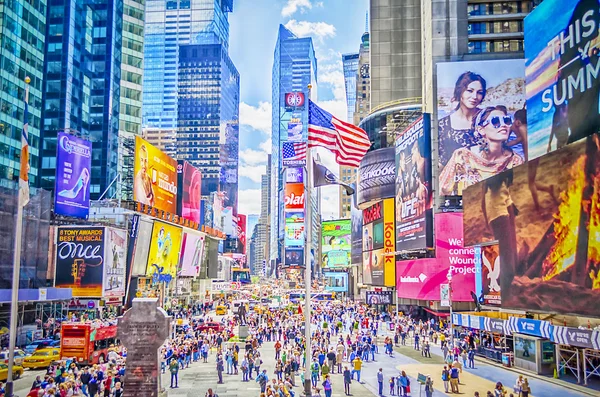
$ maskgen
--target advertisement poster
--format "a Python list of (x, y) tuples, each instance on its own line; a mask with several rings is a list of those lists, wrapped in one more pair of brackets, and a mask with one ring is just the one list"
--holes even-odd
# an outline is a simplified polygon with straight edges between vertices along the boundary
[[(362, 229), (363, 223), (362, 210), (358, 209), (356, 198), (357, 196), (356, 194), (352, 195), (351, 216), (351, 261), (352, 265), (358, 266), (362, 266), (362, 254), (363, 248)], [(353, 183), (353, 188), (356, 188), (356, 183)]]
[(103, 289), (105, 227), (58, 227), (57, 238), (55, 288), (71, 288), (73, 297), (102, 297)]
[(304, 268), (304, 248), (285, 248), (285, 267), (291, 269), (295, 269)]
[(223, 207), (231, 207), (237, 210), (238, 196), (238, 188), (237, 190), (238, 178), (239, 148), (239, 124), (237, 120), (229, 120), (225, 122), (225, 128), (220, 128), (219, 142), (220, 144), (220, 156), (219, 161), (221, 169), (219, 177), (225, 199), (223, 203)]
[(396, 136), (395, 147), (396, 175), (396, 250), (400, 251), (432, 247), (432, 187), (430, 119), (430, 114), (425, 114), (401, 133)]
[(288, 125), (288, 141), (293, 142), (297, 142), (302, 141), (303, 135), (303, 125), (301, 121), (297, 122), (289, 122)]
[[(599, 97), (600, 87), (598, 72), (600, 58), (597, 43), (599, 37), (600, 19), (600, 8), (597, 0), (545, 0), (525, 18), (524, 23), (526, 82), (526, 91), (528, 115), (529, 158), (533, 159), (600, 131)], [(559, 43), (564, 35), (564, 47)]]
[(63, 131), (59, 131), (57, 135), (57, 151), (56, 170), (55, 193), (55, 213), (62, 215), (82, 218), (87, 219), (89, 212), (89, 193), (91, 162), (91, 142), (71, 135)]
[(126, 254), (127, 250), (127, 231), (108, 227), (105, 230), (105, 252), (104, 256), (105, 260), (104, 269), (103, 292), (103, 297), (121, 297), (125, 295)]
[(356, 193), (358, 204), (363, 204), (371, 201), (395, 197), (395, 180), (396, 176), (395, 165), (395, 149), (391, 147), (368, 152), (363, 158), (358, 169), (358, 189)]
[(302, 167), (306, 166), (307, 146), (307, 142), (282, 142), (282, 167)]
[[(514, 169), (495, 176), (478, 185), (466, 189), (463, 198), (465, 209), (464, 227), (466, 245), (473, 245), (497, 241), (500, 259), (500, 280), (502, 307), (527, 310), (536, 310), (596, 317), (600, 316), (600, 307), (596, 305), (581, 305), (580, 302), (593, 302), (600, 299), (599, 277), (600, 227), (600, 212), (598, 202), (600, 195), (598, 179), (600, 174), (599, 153), (600, 140), (597, 134), (536, 159)], [(502, 207), (507, 201), (513, 204), (508, 207)]]
[(192, 166), (188, 161), (179, 160), (177, 165), (178, 181), (178, 213), (183, 218), (200, 224), (201, 187), (202, 177), (201, 171)]
[(366, 291), (366, 303), (369, 305), (386, 305), (393, 304), (393, 291)]
[(138, 136), (136, 136), (136, 143), (135, 152), (133, 197), (135, 201), (175, 214), (177, 210), (177, 161), (168, 156)]
[(305, 195), (304, 190), (304, 184), (300, 183), (287, 183), (285, 186), (284, 205), (285, 211), (304, 211), (304, 199)]
[(330, 272), (324, 271), (323, 274), (325, 285), (325, 291), (342, 292), (347, 292), (348, 288), (348, 274), (345, 272)]
[(297, 247), (304, 246), (305, 234), (305, 229), (304, 222), (300, 223), (285, 223), (285, 247)]
[(395, 239), (395, 223), (394, 219), (395, 215), (395, 203), (394, 199), (385, 199), (383, 203), (384, 220), (383, 225), (383, 248), (384, 254), (383, 259), (384, 285), (387, 287), (395, 287)]
[(396, 274), (398, 297), (404, 298), (428, 300), (440, 300), (440, 285), (447, 283), (447, 276), (449, 269), (452, 273), (452, 301), (472, 301), (471, 292), (475, 291), (475, 275), (476, 271), (474, 255), (475, 249), (463, 246), (463, 224), (462, 213), (439, 213), (435, 215), (436, 258), (431, 258), (401, 261), (396, 261)]
[(247, 229), (247, 219), (246, 215), (242, 214), (238, 214), (237, 225), (236, 223), (237, 233), (238, 239), (242, 247), (243, 252), (241, 253), (246, 254)]
[(497, 60), (437, 63), (437, 86), (439, 169), (439, 194), (443, 196), (461, 195), (463, 190), (467, 187), (526, 161), (527, 133), (527, 111), (525, 107), (525, 68), (523, 60)]
[[(363, 283), (383, 286), (384, 284), (384, 229), (384, 201), (380, 201), (363, 211)], [(391, 215), (393, 220), (393, 209)], [(393, 199), (391, 199), (392, 203), (393, 206)]]
[(344, 268), (350, 266), (351, 254), (351, 220), (345, 218), (344, 220), (322, 221), (322, 256), (321, 269)]
[(286, 183), (302, 183), (304, 182), (303, 177), (303, 168), (295, 168), (291, 167), (293, 168), (286, 168)]
[(149, 252), (147, 274), (148, 277), (152, 277), (155, 283), (160, 282), (168, 283), (175, 277), (178, 267), (180, 252), (182, 233), (182, 229), (163, 222), (155, 221), (152, 233), (152, 238)]
[(132, 271), (132, 276), (145, 276), (148, 263), (148, 255), (152, 237), (153, 221), (140, 217), (138, 223), (138, 229), (134, 252)]
[(474, 247), (475, 251), (476, 280), (476, 287), (477, 295), (481, 303), (488, 306), (501, 306), (501, 302), (500, 273), (500, 265), (499, 248), (497, 244), (482, 247), (478, 246)]
[(204, 252), (205, 235), (185, 232), (183, 236), (181, 247), (179, 271), (179, 275), (185, 277), (195, 277), (199, 275), (202, 260)]

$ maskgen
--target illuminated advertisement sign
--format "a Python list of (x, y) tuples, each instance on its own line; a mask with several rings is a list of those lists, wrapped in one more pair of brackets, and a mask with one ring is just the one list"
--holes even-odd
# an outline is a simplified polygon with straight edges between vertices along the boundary
[(294, 92), (290, 93), (285, 93), (285, 98), (284, 96), (285, 103), (285, 107), (292, 108), (299, 108), (304, 106), (305, 104), (305, 96), (303, 92)]
[(303, 177), (303, 168), (297, 168), (289, 167), (291, 168), (286, 168), (286, 183), (302, 183), (304, 182)]
[(395, 287), (395, 239), (395, 224), (394, 220), (395, 214), (394, 207), (394, 199), (387, 199), (383, 201), (383, 211), (384, 217), (383, 228), (384, 240), (383, 249), (384, 253), (383, 260), (383, 264), (384, 286)]
[(358, 171), (358, 181), (357, 200), (358, 204), (367, 203), (371, 201), (395, 197), (395, 180), (396, 176), (395, 163), (395, 149), (393, 147), (375, 150), (367, 153), (361, 161)]
[(287, 183), (285, 186), (284, 205), (285, 211), (302, 211), (304, 208), (304, 198), (305, 200), (304, 184), (300, 183)]
[(171, 158), (138, 136), (136, 136), (136, 143), (135, 152), (133, 197), (135, 201), (175, 214), (177, 210), (177, 161)]
[(202, 260), (204, 253), (205, 236), (200, 234), (184, 232), (181, 247), (179, 270), (179, 275), (186, 277), (194, 277), (199, 275)]
[(322, 224), (322, 269), (340, 268), (350, 266), (351, 242), (351, 220), (347, 219), (345, 220), (323, 221)]
[(240, 243), (242, 246), (243, 254), (246, 254), (246, 246), (247, 234), (246, 236), (247, 230), (246, 232), (247, 226), (247, 219), (246, 215), (240, 214), (238, 214), (238, 218), (236, 227), (237, 229), (237, 233), (238, 239)]
[(431, 175), (430, 114), (425, 114), (401, 133), (396, 136), (395, 146), (396, 178), (396, 250), (400, 251), (432, 247), (432, 194)]
[[(362, 266), (362, 248), (363, 244), (362, 239), (362, 234), (363, 218), (362, 211), (358, 208), (356, 199), (357, 194), (352, 195), (351, 216), (351, 247), (351, 264), (358, 266)], [(356, 188), (356, 183), (353, 183), (353, 188)]]
[(148, 261), (147, 276), (152, 277), (154, 282), (163, 282), (168, 283), (175, 277), (178, 267), (180, 252), (182, 233), (182, 229), (166, 223), (155, 221), (153, 229)]
[(303, 125), (301, 121), (297, 121), (299, 122), (289, 122), (288, 125), (288, 141), (295, 142), (297, 142), (302, 141), (303, 135)]
[[(362, 272), (363, 270), (363, 283), (384, 286), (384, 242), (385, 238), (384, 227), (384, 202), (380, 201), (363, 211), (363, 231), (362, 235), (363, 251)], [(391, 219), (393, 224), (393, 199), (391, 199), (392, 210)]]
[(57, 152), (56, 169), (55, 192), (55, 206), (54, 210), (56, 214), (83, 218), (87, 218), (89, 213), (90, 189), (91, 149), (92, 151), (91, 142), (71, 135), (63, 131), (59, 131), (57, 135)]
[(324, 271), (323, 273), (325, 288), (326, 291), (341, 292), (348, 292), (348, 274), (345, 272), (330, 272)]
[(295, 269), (304, 268), (304, 248), (285, 248), (284, 268)]
[(305, 237), (304, 212), (288, 212), (284, 215), (286, 216), (285, 227), (285, 247), (296, 247), (305, 245), (304, 244)]
[(581, 302), (597, 302), (600, 298), (599, 270), (595, 264), (600, 263), (600, 207), (598, 203), (600, 192), (598, 180), (599, 136), (595, 134), (488, 179), (480, 184), (467, 188), (463, 195), (465, 245), (484, 244), (497, 241), (500, 268), (498, 276), (502, 307), (520, 310), (534, 310), (594, 317), (600, 317), (600, 307), (596, 305), (582, 305)]
[(537, 7), (524, 19), (524, 38), (528, 132), (529, 144), (529, 159), (533, 159), (577, 141), (600, 130), (599, 98), (600, 90), (599, 75), (600, 61), (597, 42), (599, 37), (600, 21), (600, 11), (598, 1), (592, 0), (546, 0)]
[(482, 304), (490, 306), (501, 306), (500, 269), (500, 264), (499, 249), (498, 245), (491, 245), (482, 247), (478, 246), (474, 247), (475, 253), (476, 279), (476, 286), (477, 296), (483, 299)]
[(431, 258), (400, 261), (396, 261), (396, 281), (398, 297), (403, 298), (440, 301), (440, 285), (447, 283), (447, 276), (449, 269), (452, 274), (452, 301), (472, 301), (471, 292), (474, 292), (476, 268), (474, 259), (475, 249), (463, 247), (463, 224), (462, 213), (454, 213), (439, 213), (435, 215), (436, 258)]
[(369, 305), (377, 305), (379, 304), (384, 305), (388, 305), (393, 304), (393, 291), (366, 291), (366, 303)]
[(523, 163), (527, 158), (524, 150), (527, 146), (527, 111), (525, 107), (525, 91), (524, 87), (525, 67), (522, 59), (508, 60), (473, 61), (437, 63), (438, 148), (439, 152), (439, 194), (443, 196), (461, 195), (465, 188), (498, 173)]
[(178, 214), (185, 219), (195, 222), (199, 224), (200, 220), (201, 188), (202, 175), (200, 171), (194, 167), (187, 161), (179, 160), (177, 165), (178, 183)]
[(127, 250), (127, 232), (124, 230), (106, 227), (105, 232), (105, 257), (103, 287), (103, 297), (121, 297), (125, 295), (126, 252)]
[(103, 284), (105, 253), (104, 245), (105, 241), (105, 227), (58, 227), (57, 239), (55, 283), (55, 288), (71, 288), (73, 297), (102, 297), (103, 291)]

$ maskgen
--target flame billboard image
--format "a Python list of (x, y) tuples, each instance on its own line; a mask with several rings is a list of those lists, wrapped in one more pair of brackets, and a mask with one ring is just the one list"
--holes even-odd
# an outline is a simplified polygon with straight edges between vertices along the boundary
[(351, 244), (351, 220), (347, 219), (340, 220), (322, 221), (322, 269), (328, 269), (341, 268), (350, 266)]
[(524, 23), (526, 82), (526, 91), (528, 115), (529, 158), (535, 158), (600, 131), (599, 97), (600, 93), (599, 71), (600, 61), (598, 46), (600, 23), (600, 9), (598, 0), (545, 0), (525, 18)]
[(600, 302), (600, 174), (599, 135), (594, 135), (543, 156), (466, 189), (462, 199), (465, 209), (464, 228), (466, 245), (473, 245), (497, 240), (499, 249), (501, 303), (503, 307), (528, 310), (540, 310), (552, 312), (594, 316), (600, 316), (600, 305), (582, 305), (581, 302)]
[(168, 156), (138, 136), (136, 136), (136, 145), (135, 150), (133, 200), (148, 205), (173, 214), (177, 214), (177, 161)]

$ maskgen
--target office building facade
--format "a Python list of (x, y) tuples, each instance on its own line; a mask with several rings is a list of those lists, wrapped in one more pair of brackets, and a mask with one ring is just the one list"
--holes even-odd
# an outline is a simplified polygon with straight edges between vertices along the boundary
[[(53, 190), (55, 181), (57, 133), (63, 129), (91, 141), (93, 149), (90, 191), (90, 197), (95, 200), (107, 189), (119, 171), (119, 125), (120, 119), (123, 12), (123, 0), (80, 1), (72, 0), (56, 0), (48, 7), (46, 29), (46, 57), (44, 67), (45, 80), (42, 100), (43, 146), (40, 162), (40, 187)], [(107, 192), (109, 197), (115, 194), (116, 185), (112, 185), (111, 190)]]
[(221, 44), (227, 52), (229, 37), (229, 28), (228, 13), (233, 12), (233, 0), (146, 0), (144, 53), (143, 104), (143, 127), (173, 135), (178, 126), (178, 99), (177, 95), (178, 83), (179, 49), (181, 45), (198, 44)]
[(46, 32), (46, 1), (35, 2), (36, 7), (28, 2), (6, 1), (0, 7), (1, 42), (0, 51), (0, 81), (2, 88), (0, 99), (0, 186), (12, 188), (16, 187), (20, 169), (21, 136), (24, 122), (25, 100), (25, 77), (30, 77), (29, 106), (29, 114), (30, 170), (29, 177), (32, 184), (37, 184), (39, 177), (39, 160), (41, 145), (41, 119), (43, 80), (44, 51)]
[(225, 47), (221, 44), (182, 45), (179, 49), (177, 121), (176, 148), (177, 158), (188, 161), (202, 172), (202, 194), (207, 195), (213, 192), (220, 191), (225, 193), (224, 206), (233, 208), (233, 215), (237, 215), (238, 168), (239, 146), (239, 99), (240, 81), (239, 74), (229, 56)]
[[(315, 101), (317, 96), (317, 61), (311, 38), (300, 38), (280, 24), (274, 55), (272, 74), (272, 148), (270, 182), (271, 188), (270, 225), (270, 259), (276, 261), (282, 258), (285, 222), (284, 213), (284, 199), (285, 177), (281, 163), (281, 143), (288, 140), (288, 128), (293, 118), (296, 124), (301, 123), (303, 139), (307, 140), (308, 106), (308, 85), (312, 84), (311, 96)], [(310, 201), (316, 211), (318, 203), (315, 192)], [(286, 99), (291, 96), (285, 94), (292, 94), (297, 101), (293, 103), (286, 103)], [(313, 223), (312, 228), (318, 227)], [(300, 98), (304, 99), (301, 103)]]
[(359, 63), (359, 53), (354, 53), (352, 54), (343, 54), (342, 57), (343, 69), (346, 93), (347, 115), (347, 122), (352, 123), (353, 121), (354, 110), (356, 101), (356, 97), (357, 75)]

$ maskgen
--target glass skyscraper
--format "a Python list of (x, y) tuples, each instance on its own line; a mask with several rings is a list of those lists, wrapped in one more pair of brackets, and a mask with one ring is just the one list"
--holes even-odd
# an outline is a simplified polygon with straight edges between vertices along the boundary
[(355, 109), (356, 97), (356, 88), (357, 76), (359, 61), (359, 56), (358, 52), (353, 54), (343, 54), (342, 56), (345, 85), (346, 92), (347, 112), (347, 122), (352, 123)]
[(238, 71), (228, 55), (226, 48), (221, 44), (182, 45), (179, 49), (178, 84), (178, 103), (176, 149), (178, 159), (186, 160), (202, 171), (202, 194), (206, 195), (218, 191), (226, 192), (224, 206), (233, 208), (233, 214), (237, 216), (238, 167), (239, 145), (239, 103), (240, 79)]
[(119, 170), (119, 129), (121, 97), (121, 82), (123, 11), (123, 0), (53, 0), (48, 8), (46, 30), (46, 52), (42, 118), (43, 122), (43, 148), (41, 158), (40, 187), (53, 190), (55, 184), (57, 131), (66, 130), (90, 140), (93, 148), (90, 193), (92, 199), (98, 198), (115, 178)]
[(152, 129), (154, 134), (166, 133), (174, 136), (178, 123), (177, 97), (179, 46), (190, 44), (221, 44), (228, 51), (229, 31), (228, 13), (233, 11), (233, 0), (146, 0), (146, 9), (144, 47), (143, 106), (143, 128)]
[(25, 76), (31, 77), (29, 96), (29, 118), (30, 182), (33, 186), (38, 183), (39, 173), (39, 161), (43, 81), (44, 49), (46, 33), (46, 1), (29, 1), (5, 0), (0, 3), (0, 82), (2, 89), (0, 95), (0, 186), (16, 187), (20, 166), (21, 137), (24, 120), (24, 110)]
[[(270, 240), (270, 259), (279, 259), (283, 250), (283, 242), (285, 221), (284, 214), (284, 189), (285, 181), (280, 159), (281, 143), (288, 140), (288, 123), (294, 118), (302, 123), (303, 138), (307, 140), (308, 106), (308, 85), (312, 84), (311, 96), (315, 101), (317, 96), (317, 62), (311, 38), (300, 38), (280, 24), (274, 55), (274, 60), (272, 72), (272, 132), (271, 185), (272, 198), (270, 212), (271, 217)], [(306, 99), (303, 107), (290, 107), (285, 104), (286, 93), (300, 93), (304, 93)], [(317, 202), (316, 195), (310, 200), (314, 207)]]

